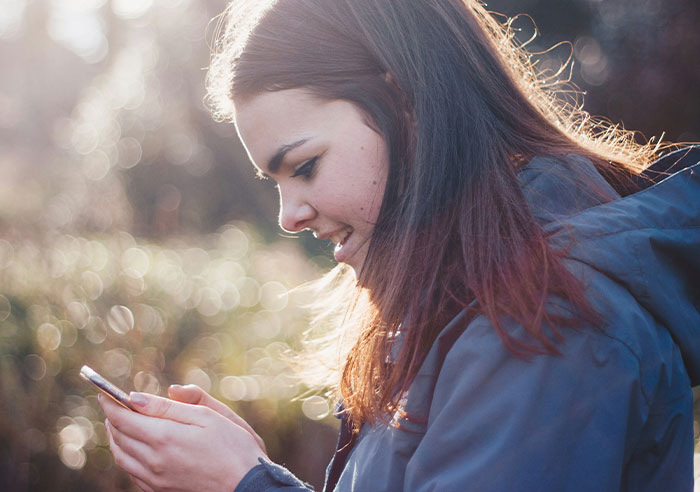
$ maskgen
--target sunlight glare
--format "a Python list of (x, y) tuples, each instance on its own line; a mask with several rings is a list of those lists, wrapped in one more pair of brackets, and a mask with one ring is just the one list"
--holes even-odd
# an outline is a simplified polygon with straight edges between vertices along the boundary
[(0, 39), (10, 39), (15, 37), (21, 32), (23, 23), (26, 3), (25, 0), (0, 0)]
[(115, 15), (123, 19), (136, 19), (146, 14), (153, 4), (153, 0), (112, 0), (111, 7)]
[(98, 12), (92, 9), (90, 3), (64, 2), (57, 0), (52, 0), (49, 15), (47, 22), (47, 30), (50, 37), (55, 41), (73, 52), (88, 63), (97, 63), (103, 60), (108, 52), (108, 42), (104, 33), (104, 28)]

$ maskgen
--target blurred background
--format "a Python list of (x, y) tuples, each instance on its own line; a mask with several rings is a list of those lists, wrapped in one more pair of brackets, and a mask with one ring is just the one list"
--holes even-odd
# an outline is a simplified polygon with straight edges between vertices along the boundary
[[(122, 387), (164, 394), (171, 383), (196, 383), (229, 404), (253, 425), (265, 439), (272, 459), (284, 463), (305, 480), (319, 487), (334, 446), (337, 425), (323, 396), (308, 394), (291, 376), (282, 356), (297, 345), (306, 324), (300, 294), (288, 290), (332, 267), (330, 245), (318, 245), (306, 235), (293, 239), (280, 234), (276, 225), (277, 198), (273, 185), (256, 179), (231, 125), (213, 122), (202, 102), (213, 19), (227, 4), (221, 0), (0, 0), (0, 491), (137, 490), (113, 464), (94, 391), (78, 378), (79, 367), (87, 363)], [(571, 41), (542, 55), (539, 66), (556, 68), (573, 53), (572, 81), (585, 93), (585, 109), (640, 132), (640, 139), (663, 136), (668, 141), (700, 141), (700, 4), (694, 0), (492, 0), (488, 8), (509, 15), (529, 13), (541, 32), (529, 49), (540, 52), (562, 41)], [(533, 34), (533, 23), (521, 17), (523, 40)]]

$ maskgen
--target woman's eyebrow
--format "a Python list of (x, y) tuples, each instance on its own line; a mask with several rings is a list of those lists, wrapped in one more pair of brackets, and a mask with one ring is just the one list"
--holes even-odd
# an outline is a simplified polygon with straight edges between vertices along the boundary
[(287, 144), (280, 146), (276, 153), (272, 156), (268, 162), (267, 167), (269, 173), (273, 174), (277, 172), (281, 166), (283, 160), (285, 155), (291, 150), (307, 142), (308, 138), (306, 139), (302, 139), (289, 144)]

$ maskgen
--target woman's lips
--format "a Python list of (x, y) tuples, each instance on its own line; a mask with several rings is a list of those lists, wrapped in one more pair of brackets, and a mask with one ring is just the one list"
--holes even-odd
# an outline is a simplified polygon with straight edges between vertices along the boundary
[(336, 261), (340, 262), (344, 262), (349, 256), (350, 251), (347, 248), (347, 243), (349, 239), (352, 235), (352, 231), (347, 231), (342, 238), (336, 245), (334, 251), (334, 257)]
[(329, 239), (335, 244), (338, 245), (344, 243), (345, 240), (349, 235), (351, 231), (347, 230), (342, 230), (330, 235)]

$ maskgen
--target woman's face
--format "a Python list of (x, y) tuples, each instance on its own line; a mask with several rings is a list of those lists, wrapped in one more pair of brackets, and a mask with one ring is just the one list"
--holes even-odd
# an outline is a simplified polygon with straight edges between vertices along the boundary
[(236, 103), (236, 127), (251, 159), (260, 172), (276, 181), (280, 196), (279, 224), (285, 231), (298, 232), (309, 228), (318, 239), (330, 239), (335, 245), (335, 260), (350, 265), (358, 275), (366, 257), (369, 243), (382, 201), (388, 170), (388, 156), (385, 142), (381, 135), (368, 126), (366, 116), (353, 104), (347, 101), (321, 99), (302, 89), (290, 89), (272, 92), (265, 92)]

